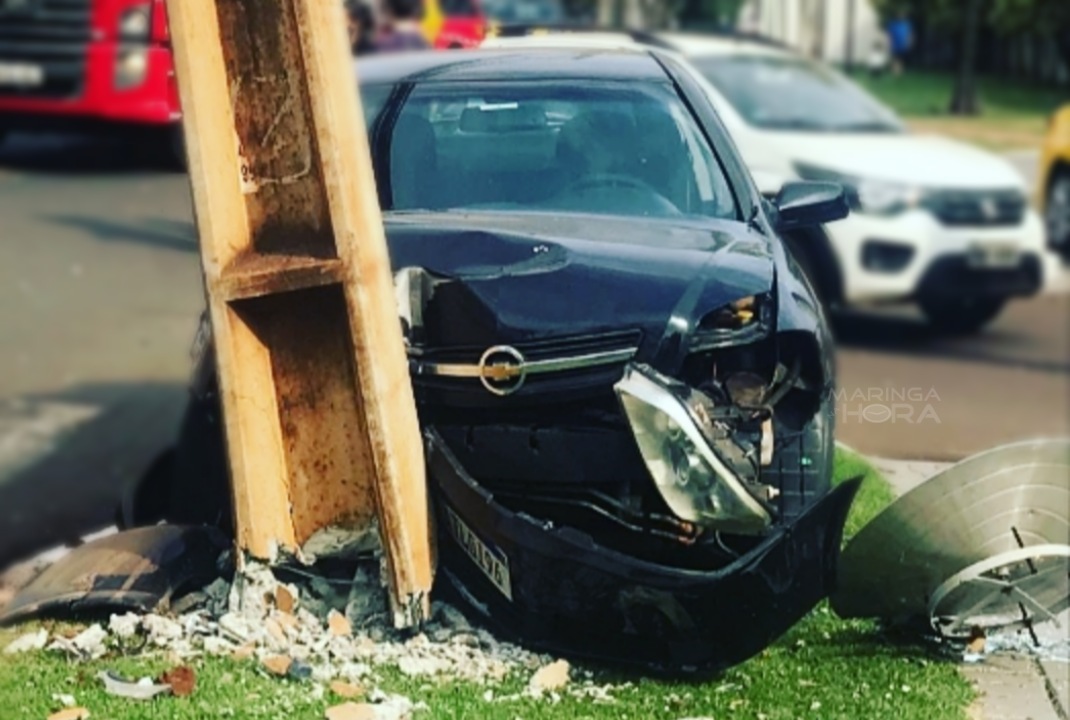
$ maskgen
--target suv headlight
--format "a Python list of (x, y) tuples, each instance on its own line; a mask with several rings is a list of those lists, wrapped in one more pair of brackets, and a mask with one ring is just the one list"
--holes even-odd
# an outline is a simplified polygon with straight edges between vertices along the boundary
[(615, 388), (646, 466), (660, 494), (673, 513), (683, 520), (711, 529), (740, 534), (761, 534), (771, 523), (770, 513), (744, 486), (744, 482), (718, 456), (702, 432), (703, 415), (708, 413), (713, 401), (684, 384), (662, 377), (648, 368), (631, 365)]
[(918, 188), (907, 184), (847, 175), (839, 172), (797, 162), (795, 168), (797, 173), (802, 179), (837, 182), (844, 186), (847, 199), (852, 210), (864, 214), (883, 216), (891, 216), (919, 206), (923, 199), (923, 192)]

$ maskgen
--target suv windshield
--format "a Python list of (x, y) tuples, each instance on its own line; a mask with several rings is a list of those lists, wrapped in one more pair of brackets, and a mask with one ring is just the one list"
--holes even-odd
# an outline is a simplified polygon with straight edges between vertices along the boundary
[(726, 56), (695, 57), (693, 63), (702, 75), (717, 88), (750, 125), (771, 130), (807, 130), (827, 132), (902, 132), (902, 127), (896, 116), (844, 76), (818, 63), (787, 57), (763, 56)]
[(378, 168), (381, 183), (384, 169), (389, 173), (390, 198), (383, 198), (390, 210), (492, 210), (593, 213), (621, 216), (737, 218), (736, 202), (726, 177), (700, 127), (670, 85), (622, 83), (520, 83), (497, 82), (478, 85), (418, 84), (399, 113), (390, 139), (378, 133), (376, 141), (391, 143), (387, 152), (381, 147), (378, 158), (390, 157), (388, 168)]

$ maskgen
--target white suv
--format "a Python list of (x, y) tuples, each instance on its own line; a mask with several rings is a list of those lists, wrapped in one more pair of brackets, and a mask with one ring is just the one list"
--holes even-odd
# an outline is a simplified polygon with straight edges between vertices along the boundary
[(788, 239), (793, 251), (823, 297), (832, 305), (916, 301), (935, 326), (953, 332), (976, 332), (995, 317), (1010, 298), (1034, 295), (1041, 289), (1052, 262), (1046, 250), (1042, 220), (1030, 206), (1024, 178), (1006, 159), (976, 147), (937, 136), (920, 136), (907, 131), (897, 116), (841, 73), (776, 44), (748, 38), (678, 34), (651, 35), (574, 31), (487, 39), (485, 46), (507, 47), (519, 45), (631, 46), (654, 43), (685, 58), (730, 132), (763, 193), (771, 198), (789, 178), (835, 180), (847, 188), (853, 214), (818, 233)]

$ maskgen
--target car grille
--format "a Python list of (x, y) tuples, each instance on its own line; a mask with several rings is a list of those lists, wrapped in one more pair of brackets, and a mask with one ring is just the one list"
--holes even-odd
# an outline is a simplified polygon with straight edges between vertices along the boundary
[(924, 204), (942, 224), (949, 226), (992, 227), (1013, 226), (1021, 224), (1026, 208), (1026, 199), (1021, 192), (1014, 190), (982, 190), (980, 191), (932, 191), (927, 194)]
[(69, 98), (79, 94), (83, 86), (88, 45), (91, 39), (92, 0), (0, 0), (0, 62), (38, 65), (44, 69), (44, 84), (34, 87), (0, 85), (0, 97), (53, 98)]
[[(637, 330), (569, 337), (515, 344), (513, 350), (518, 351), (532, 368), (524, 381), (522, 395), (541, 387), (552, 386), (579, 378), (617, 373), (637, 353), (642, 337), (641, 332)], [(484, 393), (478, 373), (480, 360), (487, 348), (441, 348), (410, 355), (410, 369), (421, 384), (452, 387)]]

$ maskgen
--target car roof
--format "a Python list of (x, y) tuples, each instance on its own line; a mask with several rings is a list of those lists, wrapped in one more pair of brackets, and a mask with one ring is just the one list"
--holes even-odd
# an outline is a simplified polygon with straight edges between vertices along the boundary
[(554, 48), (552, 47), (569, 48), (585, 47), (600, 48), (642, 49), (648, 46), (626, 33), (571, 31), (568, 32), (551, 32), (547, 33), (537, 32), (527, 35), (490, 37), (483, 41), (481, 48), (489, 49)]
[(667, 82), (670, 78), (649, 49), (561, 47), (557, 48), (487, 49), (418, 51), (386, 55), (363, 57), (356, 61), (356, 72), (362, 84), (395, 84), (403, 82), (473, 82), (503, 80), (536, 80), (540, 79)]
[(669, 44), (682, 54), (688, 57), (723, 55), (755, 55), (791, 58), (799, 55), (777, 42), (762, 37), (743, 34), (727, 34), (721, 35), (696, 33), (666, 32), (656, 35), (659, 39)]
[(513, 49), (543, 47), (642, 48), (656, 48), (677, 53), (686, 57), (704, 57), (724, 55), (749, 55), (794, 58), (799, 55), (777, 41), (758, 35), (744, 33), (660, 32), (644, 32), (604, 28), (519, 26), (506, 29), (497, 36), (484, 41), (483, 48)]

